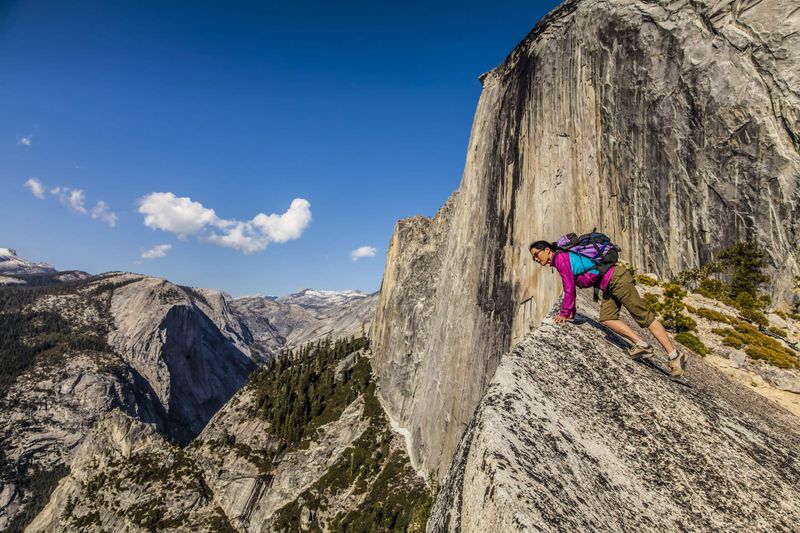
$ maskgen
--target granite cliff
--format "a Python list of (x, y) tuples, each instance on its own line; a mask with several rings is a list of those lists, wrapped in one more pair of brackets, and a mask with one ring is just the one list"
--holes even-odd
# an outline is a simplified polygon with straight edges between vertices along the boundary
[(793, 276), (798, 273), (800, 138), (800, 12), (795, 1), (719, 1), (569, 0), (541, 21), (499, 67), (481, 76), (483, 90), (474, 119), (462, 183), (433, 219), (418, 217), (398, 222), (391, 241), (373, 329), (374, 365), (386, 411), (408, 435), (410, 457), (419, 470), (443, 480), (455, 448), (494, 375), (501, 355), (521, 340), (551, 308), (560, 288), (555, 276), (531, 263), (526, 244), (537, 238), (554, 239), (562, 233), (602, 228), (622, 246), (622, 257), (640, 269), (666, 277), (709, 260), (718, 249), (744, 239), (756, 239), (767, 249), (771, 264), (774, 301), (789, 303)]

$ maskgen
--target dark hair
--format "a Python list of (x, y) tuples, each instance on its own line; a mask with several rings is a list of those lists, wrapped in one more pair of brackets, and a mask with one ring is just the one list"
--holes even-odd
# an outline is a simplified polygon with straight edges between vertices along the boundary
[(529, 246), (529, 251), (535, 248), (541, 250), (548, 249), (552, 252), (557, 251), (557, 246), (555, 243), (551, 243), (544, 240), (533, 241)]

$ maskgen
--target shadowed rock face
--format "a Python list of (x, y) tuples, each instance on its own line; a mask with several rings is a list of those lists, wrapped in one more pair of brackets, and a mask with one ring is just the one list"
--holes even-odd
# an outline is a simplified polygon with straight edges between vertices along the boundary
[(198, 434), (221, 406), (225, 404), (243, 384), (256, 365), (249, 357), (249, 351), (245, 343), (250, 334), (233, 316), (224, 297), (219, 292), (197, 289), (182, 289), (164, 280), (153, 278), (144, 278), (115, 290), (111, 303), (116, 329), (109, 334), (109, 344), (150, 383), (166, 413), (165, 427), (171, 437), (184, 444)]
[[(657, 369), (630, 360), (592, 319), (581, 324), (543, 324), (528, 336), (510, 353), (505, 355), (456, 452), (428, 524), (429, 532), (456, 531), (508, 532), (513, 531), (794, 531), (800, 518), (800, 461), (796, 455), (800, 442), (800, 426), (796, 418), (724, 376), (697, 357), (691, 357), (684, 384), (673, 383)], [(585, 299), (580, 307), (596, 320), (591, 303)], [(657, 364), (666, 369), (664, 355)]]
[(410, 454), (420, 469), (442, 478), (451, 454), (496, 368), (499, 358), (548, 312), (561, 287), (551, 271), (533, 266), (526, 245), (539, 237), (553, 240), (563, 233), (601, 228), (623, 247), (622, 258), (662, 278), (709, 260), (718, 249), (745, 239), (758, 239), (767, 249), (773, 270), (773, 297), (785, 301), (798, 268), (796, 243), (800, 232), (800, 94), (800, 12), (790, 0), (735, 2), (671, 2), (582, 0), (567, 2), (541, 22), (498, 68), (482, 77), (484, 88), (475, 117), (462, 184), (433, 220), (418, 218), (399, 222), (390, 246), (373, 332), (376, 370), (384, 403), (391, 416), (412, 436)]

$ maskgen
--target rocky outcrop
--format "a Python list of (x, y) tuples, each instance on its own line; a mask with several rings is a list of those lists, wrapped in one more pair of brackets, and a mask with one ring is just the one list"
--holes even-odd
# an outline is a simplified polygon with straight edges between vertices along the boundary
[(111, 410), (124, 409), (140, 419), (154, 421), (154, 426), (163, 430), (164, 416), (157, 399), (145, 381), (113, 354), (79, 352), (68, 355), (63, 365), (54, 366), (51, 361), (37, 364), (30, 373), (19, 379), (3, 398), (0, 414), (0, 446), (3, 462), (3, 475), (0, 479), (0, 530), (16, 531), (38, 512), (37, 506), (46, 503), (48, 488), (52, 489), (58, 481), (67, 471), (74, 451), (91, 431), (98, 420)]
[[(194, 456), (207, 473), (206, 478), (216, 501), (239, 531), (258, 532), (271, 530), (275, 514), (321, 478), (368, 427), (369, 421), (363, 414), (364, 401), (360, 396), (343, 411), (338, 419), (321, 428), (316, 437), (307, 447), (282, 454), (267, 471), (254, 460), (260, 453), (273, 454), (279, 442), (269, 436), (269, 425), (248, 413), (252, 402), (252, 391), (244, 390), (232, 408), (222, 410), (209, 425), (194, 445)], [(248, 450), (252, 456), (240, 452)]]
[(788, 299), (793, 275), (798, 273), (796, 242), (800, 233), (800, 95), (796, 90), (800, 68), (800, 11), (791, 0), (730, 2), (716, 1), (655, 3), (638, 0), (570, 0), (542, 20), (501, 66), (482, 76), (483, 90), (474, 121), (463, 178), (458, 190), (433, 220), (416, 218), (398, 223), (391, 242), (373, 330), (376, 369), (386, 410), (410, 435), (410, 453), (419, 469), (442, 478), (453, 451), (495, 371), (500, 357), (548, 312), (561, 286), (551, 273), (532, 264), (526, 245), (536, 238), (554, 239), (565, 232), (601, 228), (623, 247), (622, 257), (642, 270), (666, 276), (712, 259), (715, 250), (745, 239), (757, 239), (767, 248), (773, 273), (775, 301)]
[(184, 450), (168, 442), (152, 427), (115, 410), (101, 419), (76, 452), (70, 475), (64, 478), (53, 493), (47, 506), (25, 530), (31, 532), (86, 531), (122, 531), (139, 532), (152, 531), (156, 526), (159, 531), (191, 531), (214, 532), (229, 529), (230, 525), (221, 510), (213, 504), (199, 468)]
[(698, 357), (692, 356), (684, 382), (672, 382), (666, 374), (666, 359), (661, 355), (654, 367), (628, 359), (616, 338), (596, 322), (596, 312), (586, 299), (578, 304), (587, 313), (573, 324), (544, 323), (504, 357), (455, 454), (428, 524), (429, 532), (458, 531), (508, 532), (513, 531), (794, 531), (800, 517), (800, 464), (796, 452), (800, 443), (800, 424), (796, 418), (729, 379)]

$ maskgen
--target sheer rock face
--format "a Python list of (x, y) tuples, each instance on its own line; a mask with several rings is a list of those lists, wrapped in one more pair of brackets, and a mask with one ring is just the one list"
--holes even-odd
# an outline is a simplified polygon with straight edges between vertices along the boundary
[(155, 392), (166, 413), (170, 436), (185, 444), (199, 433), (218, 409), (227, 402), (244, 383), (255, 364), (250, 358), (246, 343), (249, 333), (233, 316), (224, 297), (219, 292), (181, 289), (165, 280), (154, 278), (143, 278), (115, 290), (110, 307), (116, 327), (109, 335), (109, 345), (143, 376)]
[(458, 191), (432, 220), (417, 218), (399, 222), (392, 238), (373, 330), (376, 369), (386, 409), (411, 436), (410, 453), (419, 469), (443, 478), (449, 459), (503, 353), (549, 310), (561, 286), (553, 274), (532, 264), (526, 245), (537, 238), (553, 240), (563, 233), (601, 228), (623, 247), (622, 257), (643, 270), (664, 276), (708, 261), (716, 250), (744, 239), (758, 239), (767, 249), (774, 272), (773, 296), (779, 301), (789, 299), (792, 276), (798, 272), (800, 140), (800, 11), (791, 0), (728, 2), (666, 2), (581, 0), (567, 2), (541, 22), (499, 67), (482, 77), (484, 88), (474, 120), (463, 179)]
[[(800, 445), (800, 425), (795, 417), (728, 379), (698, 357), (691, 356), (684, 384), (671, 381), (663, 371), (628, 359), (621, 348), (605, 335), (590, 301), (580, 301), (589, 316), (580, 324), (556, 325), (548, 321), (531, 333), (510, 353), (505, 355), (455, 454), (447, 476), (428, 523), (428, 532), (459, 531), (507, 532), (512, 531), (794, 531), (800, 518), (800, 463), (796, 451)], [(665, 356), (655, 363), (666, 370)]]

